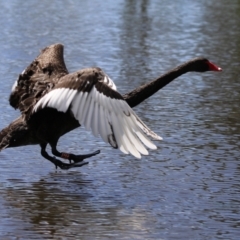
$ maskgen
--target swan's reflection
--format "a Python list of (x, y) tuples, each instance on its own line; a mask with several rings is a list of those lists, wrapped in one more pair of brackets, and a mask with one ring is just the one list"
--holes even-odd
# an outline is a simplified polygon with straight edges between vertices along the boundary
[[(30, 185), (22, 187), (13, 187), (5, 189), (1, 189), (1, 193), (6, 203), (6, 207), (13, 218), (13, 222), (21, 220), (24, 226), (25, 222), (29, 227), (24, 229), (24, 235), (26, 238), (26, 231), (29, 236), (43, 234), (49, 238), (76, 236), (90, 236), (94, 238), (101, 233), (105, 236), (115, 234), (113, 233), (131, 236), (134, 238), (135, 234), (139, 235), (139, 232), (147, 233), (146, 224), (149, 225), (149, 219), (153, 219), (139, 206), (129, 209), (111, 196), (110, 200), (98, 195), (95, 191), (99, 185), (76, 172), (69, 172), (67, 173), (57, 172), (51, 173), (43, 179), (33, 183)], [(15, 186), (17, 186), (18, 179), (12, 179), (11, 182), (15, 182)]]
[[(68, 226), (72, 224), (74, 219), (83, 219), (76, 216), (81, 212), (81, 217), (85, 213), (92, 207), (88, 205), (88, 199), (92, 196), (84, 191), (91, 183), (91, 181), (85, 180), (76, 172), (69, 172), (69, 174), (63, 174), (57, 172), (55, 173), (51, 173), (45, 178), (37, 182), (33, 182), (32, 185), (19, 188), (10, 188), (6, 189), (5, 197), (7, 201), (7, 205), (20, 210), (20, 216), (14, 216), (32, 224), (33, 228), (32, 230), (36, 230), (41, 232), (41, 229), (45, 229), (46, 231), (51, 230), (52, 233), (60, 227)], [(17, 180), (15, 179), (9, 181), (17, 182)], [(81, 211), (83, 205), (85, 210)], [(53, 226), (59, 226), (56, 228)]]

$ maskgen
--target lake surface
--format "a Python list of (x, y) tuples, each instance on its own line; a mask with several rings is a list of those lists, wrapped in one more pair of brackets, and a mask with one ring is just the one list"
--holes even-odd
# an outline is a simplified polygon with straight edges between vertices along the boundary
[(1, 165), (0, 174), (0, 239), (208, 239), (239, 239), (240, 233), (240, 66), (240, 0), (224, 1), (203, 0), (199, 1), (136, 0), (50, 1), (12, 1), (0, 2), (0, 72), (1, 76), (0, 95), (0, 129), (6, 126), (20, 114), (9, 106), (8, 99), (11, 87), (20, 72), (39, 54), (39, 50), (51, 44), (58, 42), (65, 44), (65, 61), (70, 72), (89, 66), (99, 66), (114, 80), (120, 93), (124, 94), (138, 86), (157, 77), (181, 63), (197, 56), (204, 56), (223, 68), (223, 72), (189, 73), (179, 78), (135, 108), (136, 112), (152, 130), (164, 138), (162, 142), (156, 142), (158, 149), (139, 160), (113, 149), (98, 138), (94, 138), (91, 134), (80, 128), (62, 137), (59, 143), (59, 149), (76, 153), (86, 153), (101, 149), (101, 154), (90, 159), (90, 163), (84, 167), (67, 171), (55, 170), (53, 165), (41, 157), (39, 145), (4, 150), (0, 154)]

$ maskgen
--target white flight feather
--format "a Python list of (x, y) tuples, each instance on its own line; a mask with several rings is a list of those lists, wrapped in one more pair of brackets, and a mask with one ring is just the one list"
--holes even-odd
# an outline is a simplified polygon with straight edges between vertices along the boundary
[(47, 103), (46, 101), (44, 108), (47, 104), (48, 107), (51, 107), (55, 105), (56, 109), (57, 108), (59, 107), (57, 103), (59, 101), (57, 100), (61, 98), (58, 97), (62, 95), (58, 93), (63, 91), (61, 89), (57, 89), (51, 92), (50, 93), (49, 95), (51, 96), (49, 97)]
[(132, 154), (134, 156), (138, 158), (141, 158), (141, 154), (140, 156), (138, 149), (136, 149), (136, 148), (132, 143), (130, 139), (128, 133), (127, 135), (127, 130), (125, 126), (123, 129), (124, 134), (123, 137), (123, 141), (124, 145), (128, 152)]
[(47, 96), (39, 100), (40, 101), (36, 104), (40, 107), (41, 106), (43, 108), (46, 106), (51, 98), (51, 96), (52, 98), (54, 94), (52, 93), (54, 92), (50, 92), (50, 93), (46, 95)]
[(80, 107), (78, 103), (81, 103), (83, 92), (81, 92), (77, 94), (72, 101), (71, 105), (71, 109), (74, 115), (77, 116), (79, 108)]
[(126, 154), (129, 153), (124, 145), (123, 140), (123, 135), (121, 131), (122, 127), (118, 120), (118, 116), (113, 112), (111, 112), (111, 118), (113, 127), (113, 131), (118, 145), (119, 150), (120, 150), (124, 153)]
[(41, 106), (43, 108), (44, 108), (46, 104), (47, 104), (49, 100), (52, 96), (51, 92), (47, 94), (42, 98), (38, 101), (33, 110), (33, 111), (37, 111), (37, 109)]
[(129, 125), (130, 125), (132, 129), (142, 142), (144, 145), (151, 149), (156, 149), (156, 146), (147, 138), (148, 137), (144, 135), (143, 136), (142, 131), (136, 123), (136, 119), (133, 119), (136, 117), (132, 115), (130, 117), (126, 118), (127, 120)]
[(125, 127), (124, 129), (128, 139), (129, 139), (129, 140), (131, 144), (131, 145), (135, 146), (135, 147), (140, 153), (144, 155), (148, 155), (148, 152), (144, 146), (138, 138), (133, 131), (130, 131), (131, 127), (132, 126), (129, 126), (127, 119), (129, 117), (125, 116), (124, 119), (125, 123)]
[(60, 88), (58, 89), (54, 89), (56, 90), (52, 91), (52, 94), (54, 94), (52, 98), (50, 100), (49, 98), (48, 106), (50, 107), (55, 106), (59, 111), (63, 111), (62, 108), (63, 108), (63, 104), (64, 104), (62, 100), (63, 99), (65, 99), (67, 94), (69, 90), (70, 89), (64, 88)]
[(85, 103), (88, 96), (88, 92), (84, 92), (80, 100), (79, 98), (77, 99), (81, 101), (77, 102), (77, 100), (74, 104), (78, 105), (79, 107), (76, 115), (75, 116), (78, 120), (80, 124), (82, 124), (83, 112), (85, 107)]
[[(103, 94), (100, 94), (100, 98), (99, 102), (104, 105), (105, 109), (109, 112), (111, 119), (112, 124), (114, 133), (119, 149), (126, 154), (130, 152), (133, 155), (138, 158), (140, 158), (141, 157), (138, 150), (132, 144), (128, 138), (124, 128), (125, 128), (123, 119), (121, 120), (119, 119), (124, 118), (125, 114), (119, 117), (118, 115), (119, 111), (124, 111), (129, 113), (128, 109), (119, 104), (118, 105), (118, 101), (122, 101), (123, 102), (122, 100), (118, 100), (107, 97), (106, 96), (105, 98)], [(140, 150), (139, 143), (138, 145), (139, 151), (146, 155), (148, 153), (146, 149)], [(137, 142), (137, 141), (138, 140), (134, 141)]]
[(104, 117), (103, 121), (104, 127), (106, 131), (107, 135), (108, 142), (112, 147), (117, 148), (118, 146), (116, 141), (116, 137), (114, 132), (113, 131), (113, 127), (111, 118), (110, 113), (106, 108), (105, 108), (103, 112), (104, 112), (105, 119)]
[[(118, 118), (118, 123), (120, 127), (119, 127), (121, 130), (121, 143), (128, 153), (130, 153), (134, 156), (139, 159), (141, 158), (141, 154), (140, 150), (139, 152), (135, 145), (133, 145), (127, 133), (126, 128), (125, 121), (123, 121)], [(145, 151), (141, 151), (143, 152)], [(125, 116), (124, 117), (125, 119)]]
[(98, 129), (98, 111), (99, 107), (97, 102), (94, 101), (94, 105), (93, 110), (91, 122), (91, 128), (92, 132), (95, 137), (98, 137), (99, 132)]
[(85, 121), (87, 117), (87, 113), (88, 114), (91, 101), (91, 99), (92, 99), (90, 94), (87, 95), (89, 96), (87, 96), (83, 110), (82, 114), (81, 112), (82, 116), (81, 122), (85, 127)]
[[(112, 108), (111, 103), (111, 98), (106, 96), (102, 93), (101, 92), (100, 100), (101, 98), (101, 103), (102, 103), (104, 107), (109, 113), (115, 110), (116, 109)], [(111, 118), (110, 114), (109, 117)]]
[(66, 112), (68, 108), (67, 103), (67, 101), (66, 101), (68, 98), (69, 93), (70, 93), (73, 91), (69, 89), (64, 88), (66, 89), (58, 89), (58, 95), (55, 101), (51, 105), (53, 106), (57, 106), (58, 111)]
[(94, 98), (94, 107), (92, 116), (91, 125), (92, 132), (95, 137), (97, 137), (99, 133), (98, 128), (98, 123), (99, 119), (98, 121), (99, 117), (98, 115), (99, 105), (97, 99), (96, 91), (94, 87), (93, 90)]
[[(156, 145), (151, 142), (145, 134), (144, 135), (142, 131), (139, 127), (138, 130), (136, 127), (135, 132), (136, 136), (137, 135), (144, 145), (151, 149), (157, 149)], [(133, 120), (132, 118), (131, 120)]]
[(154, 139), (157, 140), (161, 140), (163, 139), (147, 127), (137, 115), (132, 111), (132, 112), (135, 117), (137, 121), (136, 121), (138, 125), (146, 135), (150, 136)]
[(104, 141), (104, 142), (108, 143), (108, 135), (111, 134), (111, 129), (109, 132), (107, 126), (108, 122), (107, 124), (104, 114), (104, 110), (102, 106), (103, 105), (99, 105), (99, 122), (98, 126), (99, 133), (101, 137)]
[(125, 112), (125, 115), (130, 115), (130, 112), (132, 112), (132, 110), (126, 102), (122, 100), (113, 99), (114, 101), (114, 106), (115, 104), (117, 108), (118, 107), (124, 114)]
[(69, 107), (73, 100), (73, 99), (78, 92), (79, 91), (75, 90), (72, 89), (67, 96), (66, 106), (67, 105)]
[[(101, 93), (93, 86), (90, 92), (80, 92), (74, 89), (61, 88), (52, 90), (41, 99), (39, 101), (34, 108), (34, 111), (37, 111), (38, 107), (53, 107), (60, 111), (66, 112), (70, 106), (73, 114), (80, 124), (85, 126), (87, 130), (91, 130), (94, 136), (100, 135), (104, 142), (109, 143), (114, 147), (117, 147), (126, 154), (130, 153), (137, 158), (141, 158), (141, 154), (148, 155), (148, 152), (145, 146), (151, 149), (155, 149), (157, 148), (148, 138), (146, 134), (158, 140), (162, 138), (160, 137), (148, 128), (134, 112), (124, 100), (111, 98)], [(111, 83), (112, 80), (106, 78), (104, 81)], [(114, 84), (110, 86), (114, 89)]]
[(38, 101), (34, 108), (35, 111), (41, 106), (43, 109), (48, 102), (51, 96), (51, 94), (47, 95), (45, 95), (47, 96), (43, 98)]
[(142, 134), (142, 132), (138, 131), (136, 131), (136, 133), (139, 138), (143, 143), (145, 145), (149, 148), (153, 150), (157, 149), (156, 145), (153, 144), (147, 137)]
[[(118, 141), (117, 139), (118, 145), (122, 146), (124, 150), (123, 152), (127, 154), (130, 152), (136, 157), (140, 157), (139, 154), (140, 153), (135, 153), (135, 147), (133, 150), (133, 146), (129, 145), (130, 144), (126, 134), (125, 131), (124, 121), (124, 117), (123, 115), (121, 120), (121, 116), (119, 116), (114, 112), (112, 112), (111, 115), (112, 116), (114, 117), (114, 130), (115, 132), (117, 128), (118, 134)], [(122, 150), (120, 147), (119, 149), (122, 151)]]
[[(144, 135), (150, 133), (149, 135), (155, 137), (155, 133), (154, 133), (142, 122), (128, 105), (122, 100), (117, 100), (106, 96), (102, 93), (98, 92), (94, 86), (93, 88), (88, 94), (84, 93), (84, 97), (74, 103), (80, 105), (77, 115), (73, 110), (75, 117), (80, 120), (80, 124), (85, 125), (86, 129), (92, 131), (94, 136), (100, 135), (103, 140), (111, 144), (115, 145), (114, 141), (114, 137), (119, 149), (126, 154), (130, 152), (133, 155), (138, 158), (141, 157), (140, 153), (144, 155), (148, 155), (148, 152), (144, 146), (144, 145), (151, 149), (156, 149), (156, 146)], [(109, 123), (112, 125), (112, 131), (111, 129)]]
[[(123, 115), (121, 121), (120, 118), (116, 118), (114, 122), (115, 122), (116, 120), (117, 124), (116, 128), (118, 129), (118, 133), (120, 136), (119, 135), (117, 139), (118, 145), (119, 145), (125, 149), (128, 153), (130, 152), (131, 154), (137, 158), (141, 158), (140, 152), (144, 152), (144, 150), (142, 150), (138, 151), (138, 150), (135, 145), (132, 144), (131, 141), (126, 133), (125, 127), (126, 129), (128, 126), (129, 125), (124, 125), (125, 123), (125, 121), (124, 121), (126, 117), (127, 116)], [(121, 151), (125, 153), (126, 152), (119, 148)]]
[(101, 93), (99, 93), (98, 96), (98, 100), (100, 105), (103, 106), (104, 110), (106, 107), (106, 105), (103, 98), (104, 98), (104, 95)]
[(94, 102), (93, 98), (89, 96), (90, 97), (89, 110), (87, 111), (87, 115), (84, 122), (85, 126), (88, 131), (91, 131), (92, 127), (91, 124), (91, 120), (93, 116), (94, 106)]

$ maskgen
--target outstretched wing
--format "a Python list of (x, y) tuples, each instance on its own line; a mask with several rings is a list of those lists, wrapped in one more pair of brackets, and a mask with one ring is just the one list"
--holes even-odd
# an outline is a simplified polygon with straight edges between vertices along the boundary
[(38, 57), (21, 73), (12, 88), (12, 91), (9, 99), (10, 105), (16, 109), (18, 109), (25, 115), (28, 113), (30, 113), (33, 107), (39, 99), (52, 89), (60, 78), (68, 73), (63, 58), (63, 45), (59, 44), (54, 44), (42, 50), (42, 51)]
[(73, 74), (70, 74), (62, 78), (60, 83), (42, 98), (39, 101), (34, 108), (34, 112), (38, 111), (42, 108), (49, 107), (57, 109), (59, 111), (66, 112), (70, 110), (75, 118), (88, 130), (92, 131), (93, 135), (97, 137), (100, 135), (102, 139), (113, 147), (119, 149), (126, 154), (130, 153), (140, 159), (141, 154), (145, 155), (149, 154), (145, 146), (151, 149), (156, 149), (156, 146), (147, 138), (146, 134), (156, 140), (161, 140), (161, 138), (147, 127), (133, 111), (118, 92), (114, 90), (115, 86), (109, 77), (99, 68), (92, 68), (82, 70)]

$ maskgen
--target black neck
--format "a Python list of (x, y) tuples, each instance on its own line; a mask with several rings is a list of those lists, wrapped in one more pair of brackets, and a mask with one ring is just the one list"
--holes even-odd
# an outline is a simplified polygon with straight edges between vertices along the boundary
[(154, 80), (141, 86), (126, 94), (122, 96), (131, 108), (136, 106), (151, 96), (159, 90), (181, 75), (186, 73), (190, 71), (189, 66), (188, 64), (183, 64)]

